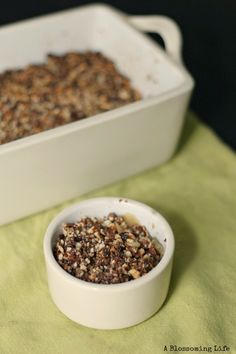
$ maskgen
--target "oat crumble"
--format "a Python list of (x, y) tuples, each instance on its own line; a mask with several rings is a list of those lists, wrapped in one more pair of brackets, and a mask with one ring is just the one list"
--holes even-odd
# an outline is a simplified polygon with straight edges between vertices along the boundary
[(118, 216), (113, 212), (101, 219), (85, 217), (74, 223), (67, 223), (63, 225), (61, 234), (57, 237), (55, 246), (53, 250), (55, 258), (61, 267), (70, 274), (82, 280), (94, 283), (109, 284), (121, 283), (136, 279), (144, 275), (153, 269), (161, 261), (161, 250), (155, 239), (152, 239), (145, 226), (137, 224), (130, 225), (124, 216)]
[(141, 94), (132, 87), (130, 80), (119, 72), (113, 62), (98, 52), (86, 51), (88, 52), (71, 52), (61, 56), (49, 54), (45, 63), (38, 65), (30, 65), (19, 70), (9, 70), (0, 74), (0, 144), (2, 144), (38, 133), (53, 128), (107, 111), (141, 99)]

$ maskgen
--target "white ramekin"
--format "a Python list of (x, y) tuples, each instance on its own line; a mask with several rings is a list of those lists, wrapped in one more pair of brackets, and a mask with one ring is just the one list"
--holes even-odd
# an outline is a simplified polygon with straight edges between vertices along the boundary
[[(115, 329), (128, 327), (140, 323), (154, 314), (162, 305), (167, 295), (170, 280), (174, 249), (174, 237), (171, 229), (167, 222), (158, 212), (146, 205), (136, 201), (119, 198), (104, 197), (86, 200), (64, 210), (52, 220), (47, 229), (44, 240), (44, 252), (48, 277), (49, 288), (53, 300), (59, 309), (68, 317), (72, 320), (85, 326), (100, 329)], [(77, 279), (63, 270), (58, 264), (54, 257), (52, 250), (56, 237), (61, 230), (61, 225), (66, 222), (73, 222), (77, 221), (84, 216), (103, 217), (110, 212), (114, 212), (120, 215), (123, 215), (128, 213), (134, 215), (140, 223), (146, 226), (152, 237), (156, 237), (164, 249), (164, 254), (159, 264), (147, 274), (139, 278), (126, 283), (107, 285), (90, 283)]]

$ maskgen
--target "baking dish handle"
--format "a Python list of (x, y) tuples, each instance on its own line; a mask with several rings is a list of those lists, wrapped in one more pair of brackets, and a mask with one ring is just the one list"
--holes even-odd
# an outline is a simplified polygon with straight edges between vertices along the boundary
[(159, 15), (145, 15), (143, 16), (129, 16), (129, 22), (133, 25), (138, 29), (146, 32), (157, 33), (163, 38), (165, 45), (166, 50), (169, 56), (176, 62), (181, 63), (182, 36), (179, 28), (177, 24), (171, 19), (165, 16)]

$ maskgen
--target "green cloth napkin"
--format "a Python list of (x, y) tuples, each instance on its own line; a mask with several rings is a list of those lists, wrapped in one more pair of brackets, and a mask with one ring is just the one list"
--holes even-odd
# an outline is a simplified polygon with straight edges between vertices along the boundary
[(236, 353), (236, 175), (236, 161), (234, 153), (220, 142), (215, 135), (189, 113), (180, 145), (175, 155), (170, 161), (163, 165), (95, 192), (87, 194), (86, 197), (103, 196), (122, 196), (139, 200), (148, 204), (163, 214), (171, 224), (176, 238), (176, 250), (170, 289), (166, 302), (158, 313), (143, 323), (128, 329), (108, 331), (89, 329), (72, 322), (63, 315), (53, 303), (49, 294), (42, 247), (44, 232), (51, 219), (68, 203), (25, 219), (0, 228), (0, 354), (120, 354), (153, 354), (171, 351), (173, 345), (180, 347), (196, 347), (195, 352), (205, 347), (214, 349), (214, 345), (226, 345), (230, 347), (230, 353)]

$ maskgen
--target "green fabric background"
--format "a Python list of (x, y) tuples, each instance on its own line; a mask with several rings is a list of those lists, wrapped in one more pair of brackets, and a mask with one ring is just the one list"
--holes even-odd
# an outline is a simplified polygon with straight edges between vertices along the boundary
[(104, 196), (122, 196), (136, 199), (148, 204), (162, 213), (172, 225), (176, 240), (176, 249), (172, 280), (167, 301), (158, 313), (144, 323), (128, 329), (112, 331), (104, 331), (89, 329), (74, 323), (65, 317), (54, 305), (49, 294), (43, 256), (42, 245), (45, 229), (52, 218), (63, 208), (71, 202), (0, 228), (0, 354), (93, 354), (97, 353), (104, 354), (146, 354), (162, 353), (165, 345), (175, 344), (179, 346), (197, 346), (227, 345), (231, 348), (230, 353), (236, 353), (236, 168), (236, 159), (234, 153), (220, 142), (216, 136), (189, 113), (180, 145), (174, 157), (166, 164), (87, 195), (85, 197)]

